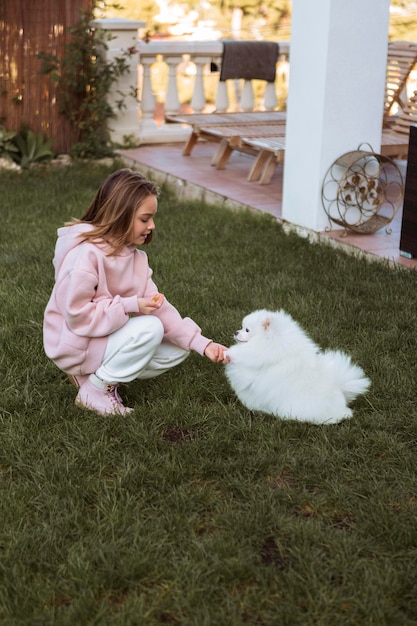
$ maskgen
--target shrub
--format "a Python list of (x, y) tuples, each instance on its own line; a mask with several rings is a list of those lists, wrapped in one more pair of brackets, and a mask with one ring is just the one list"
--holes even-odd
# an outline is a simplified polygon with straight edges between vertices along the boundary
[(13, 140), (17, 150), (14, 154), (13, 158), (22, 168), (26, 168), (35, 163), (49, 160), (54, 156), (51, 147), (54, 139), (45, 140), (44, 136), (42, 132), (36, 135), (30, 130), (27, 130), (15, 135)]
[[(85, 157), (103, 157), (113, 154), (113, 148), (106, 122), (116, 114), (108, 103), (107, 97), (120, 77), (128, 71), (129, 67), (126, 59), (137, 50), (131, 49), (109, 61), (105, 59), (105, 53), (108, 48), (107, 42), (112, 39), (112, 35), (93, 26), (94, 6), (88, 11), (81, 11), (79, 21), (68, 30), (72, 36), (61, 59), (53, 55), (42, 52), (37, 56), (42, 60), (42, 73), (50, 74), (51, 78), (57, 85), (57, 95), (60, 110), (70, 122), (77, 135), (77, 142), (71, 147), (71, 152), (74, 156)], [(118, 109), (125, 107), (122, 94), (117, 104)]]
[(12, 161), (14, 157), (18, 151), (18, 149), (13, 140), (16, 136), (16, 132), (12, 131), (7, 131), (4, 127), (0, 126), (0, 158), (5, 159)]

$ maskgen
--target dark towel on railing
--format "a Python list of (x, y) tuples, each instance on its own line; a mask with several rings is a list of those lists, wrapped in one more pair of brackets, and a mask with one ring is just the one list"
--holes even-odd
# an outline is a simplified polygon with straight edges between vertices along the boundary
[(248, 80), (257, 79), (264, 80), (268, 82), (274, 82), (276, 75), (276, 67), (279, 51), (278, 43), (261, 41), (242, 41), (228, 40), (223, 42), (223, 51), (221, 67), (220, 80), (224, 81), (228, 79), (244, 79)]

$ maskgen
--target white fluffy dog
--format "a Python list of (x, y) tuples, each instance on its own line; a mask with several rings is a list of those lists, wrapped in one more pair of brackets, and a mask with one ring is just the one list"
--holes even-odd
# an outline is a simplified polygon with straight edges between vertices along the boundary
[(353, 415), (347, 404), (370, 387), (370, 382), (361, 368), (353, 364), (349, 356), (339, 351), (322, 351), (291, 316), (282, 310), (273, 312), (265, 310), (258, 310), (243, 318), (243, 328), (235, 333), (236, 344), (230, 347), (227, 353), (230, 360), (226, 365), (226, 377), (239, 399), (248, 409), (262, 411), (279, 417), (318, 423), (334, 423)]

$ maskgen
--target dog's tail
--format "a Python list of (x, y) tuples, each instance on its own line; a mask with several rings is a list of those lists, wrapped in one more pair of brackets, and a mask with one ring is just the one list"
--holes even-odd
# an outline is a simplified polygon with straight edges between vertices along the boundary
[(364, 393), (369, 389), (371, 382), (366, 376), (362, 368), (357, 365), (352, 363), (351, 358), (346, 354), (342, 352), (329, 350), (322, 354), (324, 361), (334, 377), (337, 384), (339, 384), (348, 403), (353, 400), (358, 396)]

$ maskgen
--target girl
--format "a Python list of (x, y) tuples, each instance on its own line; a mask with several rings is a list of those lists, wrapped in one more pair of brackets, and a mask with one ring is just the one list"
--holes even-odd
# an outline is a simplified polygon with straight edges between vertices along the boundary
[(125, 168), (113, 173), (103, 182), (83, 217), (59, 229), (54, 258), (55, 284), (44, 314), (44, 346), (46, 354), (62, 371), (66, 372), (79, 389), (75, 401), (78, 406), (90, 409), (100, 414), (123, 414), (133, 410), (124, 406), (118, 392), (118, 385), (138, 378), (145, 379), (157, 376), (184, 361), (192, 349), (214, 362), (223, 362), (225, 347), (203, 336), (199, 327), (190, 318), (183, 318), (158, 290), (153, 280), (146, 253), (135, 246), (150, 243), (155, 225), (154, 220), (157, 209), (158, 188), (138, 172)]

